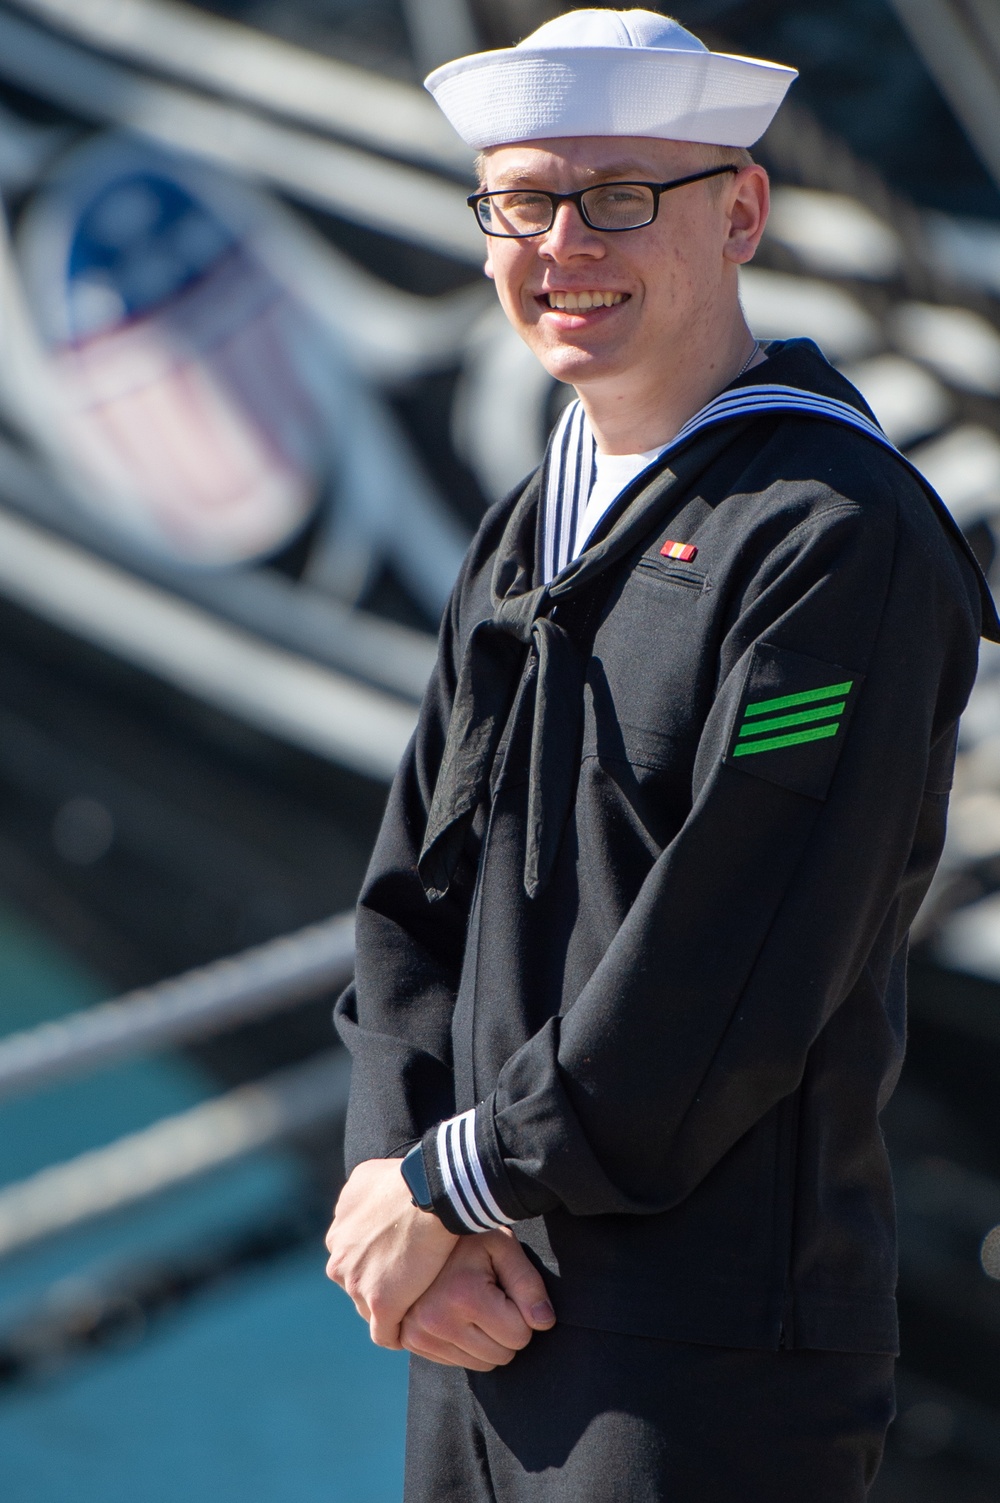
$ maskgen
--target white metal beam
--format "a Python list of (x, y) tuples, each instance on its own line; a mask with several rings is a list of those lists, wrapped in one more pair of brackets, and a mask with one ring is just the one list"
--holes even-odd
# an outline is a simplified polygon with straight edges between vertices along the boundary
[(0, 593), (53, 623), (266, 732), (374, 778), (390, 781), (414, 726), (417, 712), (410, 704), (269, 644), (49, 533), (0, 510)]
[[(319, 54), (175, 0), (12, 0), (20, 10), (102, 51), (230, 98), (234, 98), (392, 154), (438, 164), (451, 171), (472, 171), (472, 154), (422, 89)], [(423, 16), (424, 24), (455, 25), (452, 11), (461, 12), (460, 0), (444, 0), (445, 15), (440, 14), (441, 0), (436, 0), (437, 13)]]
[(478, 266), (483, 259), (483, 237), (465, 203), (463, 189), (427, 172), (276, 122), (239, 107), (153, 80), (65, 41), (5, 11), (0, 11), (0, 77), (86, 118), (121, 127), (171, 150), (219, 164), (365, 226)]
[(1000, 185), (1000, 48), (994, 50), (992, 38), (1000, 29), (996, 22), (986, 34), (975, 16), (953, 0), (890, 0), (895, 11), (966, 132), (979, 157), (995, 181)]
[(8, 1256), (44, 1238), (65, 1232), (101, 1215), (116, 1212), (280, 1142), (292, 1135), (335, 1121), (346, 1109), (351, 1064), (345, 1051), (336, 1049), (237, 1089), (69, 1161), (45, 1168), (26, 1179), (0, 1189), (0, 1257)]
[(57, 1081), (220, 1032), (291, 1006), (305, 999), (342, 987), (350, 978), (354, 963), (354, 913), (350, 912), (107, 1002), (83, 1009), (0, 1039), (0, 1099), (48, 1086)]

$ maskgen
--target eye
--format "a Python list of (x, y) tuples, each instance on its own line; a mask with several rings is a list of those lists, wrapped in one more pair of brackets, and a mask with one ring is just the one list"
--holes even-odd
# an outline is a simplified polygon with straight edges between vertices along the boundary
[(648, 198), (648, 190), (636, 186), (624, 184), (614, 184), (592, 190), (588, 197), (588, 201), (593, 201), (603, 205), (624, 207), (644, 204)]
[(493, 195), (500, 200), (500, 206), (504, 212), (511, 212), (515, 210), (548, 210), (548, 200), (541, 194), (524, 190), (515, 192), (507, 192), (500, 195)]

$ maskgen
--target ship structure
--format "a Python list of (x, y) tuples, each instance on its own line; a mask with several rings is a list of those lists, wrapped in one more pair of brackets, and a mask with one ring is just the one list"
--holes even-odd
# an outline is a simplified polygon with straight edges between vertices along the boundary
[[(134, 990), (319, 924), (298, 951), (256, 953), (245, 973), (250, 991), (270, 965), (271, 1003), (242, 1014), (217, 980), (199, 981), (204, 1008), (231, 1008), (215, 1030), (177, 1021), (157, 1036), (232, 1093), (273, 1069), (315, 1071), (268, 1087), (282, 1142), (299, 1133), (295, 1187), (247, 1193), (247, 1229), (216, 1257), (188, 1253), (192, 1289), (222, 1266), (255, 1266), (311, 1237), (335, 1175), (324, 1093), (341, 1100), (328, 1029), (329, 993), (350, 971), (349, 937), (322, 925), (353, 902), (386, 793), (433, 663), (437, 620), (482, 512), (536, 466), (566, 397), (509, 329), (482, 274), (483, 238), (463, 200), (476, 184), (471, 156), (415, 81), (422, 67), (532, 29), (544, 7), (510, 2), (482, 14), (458, 1), (369, 6), (365, 46), (354, 46), (359, 6), (244, 7), (145, 0), (2, 0), (0, 10), (0, 514), (0, 896), (34, 915), (119, 992)], [(899, 1186), (904, 1353), (899, 1420), (881, 1497), (913, 1497), (914, 1467), (937, 1466), (958, 1503), (1000, 1472), (1000, 1142), (994, 1106), (1000, 1061), (1000, 652), (988, 643), (963, 727), (946, 856), (914, 930), (911, 1061), (886, 1120)], [(757, 260), (740, 275), (749, 323), (761, 340), (808, 336), (860, 388), (886, 433), (943, 496), (995, 587), (1000, 587), (1000, 215), (915, 204), (805, 101), (788, 104), (758, 149), (774, 183), (771, 224)], [(895, 24), (954, 129), (994, 187), (1000, 178), (1000, 24), (987, 0), (894, 0)], [(0, 1265), (0, 1373), (32, 1376), (22, 1332), (38, 1329), (39, 1285), (18, 1303)], [(681, 20), (718, 28), (713, 45), (767, 31), (781, 7), (691, 3)], [(37, 1079), (99, 1046), (78, 1040), (33, 1057)], [(138, 1258), (128, 1288), (152, 1310), (163, 1290)], [(0, 1090), (29, 1070), (0, 1044)], [(144, 1029), (160, 994), (128, 1014)], [(56, 1235), (35, 1199), (39, 1240)], [(408, 56), (391, 50), (404, 17)], [(49, 1342), (77, 1349), (57, 1322)]]

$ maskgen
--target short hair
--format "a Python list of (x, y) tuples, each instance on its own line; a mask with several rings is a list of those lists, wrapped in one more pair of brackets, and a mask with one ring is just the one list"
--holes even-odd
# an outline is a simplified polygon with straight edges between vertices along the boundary
[(733, 164), (741, 168), (755, 164), (755, 159), (747, 148), (708, 145), (704, 148), (718, 159), (711, 165), (726, 165)]

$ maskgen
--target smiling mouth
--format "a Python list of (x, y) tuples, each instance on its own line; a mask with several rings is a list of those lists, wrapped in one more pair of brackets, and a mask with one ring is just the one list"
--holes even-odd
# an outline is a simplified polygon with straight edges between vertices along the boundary
[(584, 312), (597, 308), (616, 306), (627, 299), (629, 295), (620, 292), (604, 291), (585, 291), (578, 292), (553, 291), (541, 295), (539, 300), (550, 308), (562, 311)]

